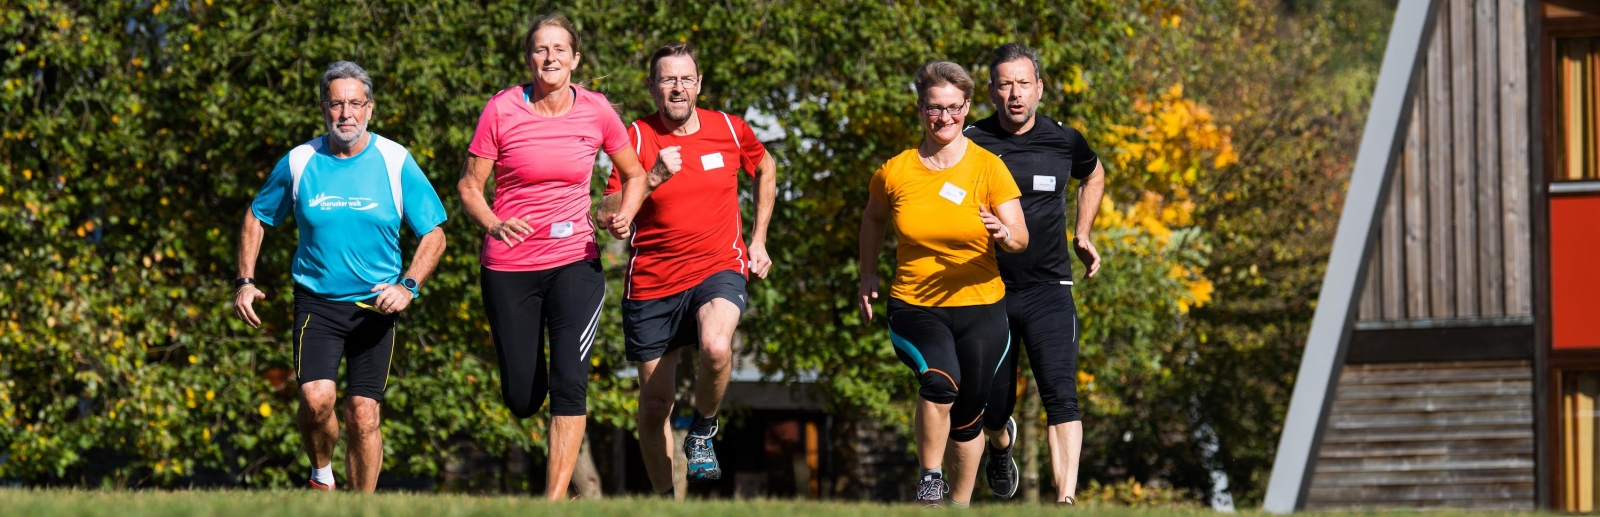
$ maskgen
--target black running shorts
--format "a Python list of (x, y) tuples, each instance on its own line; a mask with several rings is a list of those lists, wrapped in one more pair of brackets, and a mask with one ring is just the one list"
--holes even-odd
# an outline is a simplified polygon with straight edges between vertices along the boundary
[[(1049, 426), (1081, 420), (1076, 382), (1079, 330), (1071, 284), (1038, 284), (1024, 287), (1009, 287), (1006, 298), (1011, 334), (1020, 341), (1027, 354), (1047, 417)], [(989, 405), (992, 410), (985, 418), (984, 427), (999, 431), (1013, 413), (1017, 398), (1017, 354), (1012, 354), (1001, 368)]]
[(980, 425), (996, 372), (1009, 355), (1009, 341), (1004, 300), (988, 305), (949, 307), (927, 307), (913, 305), (891, 297), (888, 303), (888, 322), (892, 341), (897, 357), (917, 374), (920, 383), (919, 397), (937, 404), (953, 404), (950, 410), (950, 438), (958, 442), (970, 441), (979, 435)]
[(734, 304), (742, 314), (746, 308), (746, 278), (737, 271), (727, 270), (713, 274), (691, 289), (663, 298), (647, 300), (623, 300), (624, 331), (626, 338), (626, 358), (631, 361), (653, 361), (669, 352), (685, 346), (698, 346), (700, 341), (698, 315), (699, 308), (715, 299), (724, 299)]
[(359, 307), (353, 302), (335, 302), (322, 299), (297, 284), (294, 293), (294, 326), (292, 336), (297, 383), (302, 384), (318, 380), (331, 380), (336, 382), (341, 358), (347, 361), (347, 395), (365, 397), (382, 403), (393, 351), (393, 339), (397, 316)]

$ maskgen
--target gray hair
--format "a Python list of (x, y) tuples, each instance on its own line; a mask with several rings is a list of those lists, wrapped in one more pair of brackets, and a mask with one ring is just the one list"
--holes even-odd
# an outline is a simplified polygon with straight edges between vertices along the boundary
[(991, 85), (996, 83), (998, 76), (997, 70), (999, 65), (1022, 59), (1030, 60), (1034, 68), (1036, 79), (1042, 80), (1042, 70), (1038, 54), (1033, 49), (1018, 43), (1007, 43), (996, 48), (992, 52), (993, 56), (990, 65), (990, 79)]
[(321, 97), (324, 101), (330, 97), (330, 86), (333, 81), (343, 79), (356, 79), (363, 83), (368, 100), (372, 100), (372, 82), (366, 71), (359, 65), (350, 61), (338, 61), (331, 64), (322, 76), (321, 85)]

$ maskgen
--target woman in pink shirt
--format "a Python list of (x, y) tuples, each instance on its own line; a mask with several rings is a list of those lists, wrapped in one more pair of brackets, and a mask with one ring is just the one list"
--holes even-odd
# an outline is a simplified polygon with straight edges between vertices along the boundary
[[(599, 222), (618, 239), (628, 239), (633, 218), (644, 198), (646, 177), (619, 117), (604, 96), (570, 83), (572, 71), (579, 63), (579, 37), (569, 20), (557, 14), (535, 20), (524, 40), (527, 63), (535, 80), (501, 92), (490, 99), (480, 117), (458, 188), (467, 215), (488, 233), (480, 258), (483, 297), (499, 362), (503, 398), (514, 415), (524, 419), (537, 411), (549, 394), (552, 415), (546, 497), (552, 500), (564, 499), (584, 434), (590, 355), (606, 287), (590, 215), (591, 183), (597, 150), (605, 151), (624, 177), (624, 208), (610, 220)], [(492, 208), (486, 201), (483, 189), (492, 172), (496, 183)], [(542, 343), (547, 330), (550, 343), (548, 363)]]

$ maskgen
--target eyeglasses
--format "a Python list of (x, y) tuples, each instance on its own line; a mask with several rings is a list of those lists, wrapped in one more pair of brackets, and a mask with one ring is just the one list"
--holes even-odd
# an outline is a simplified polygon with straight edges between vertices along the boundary
[(684, 77), (664, 77), (659, 79), (658, 84), (664, 88), (673, 88), (681, 85), (684, 88), (692, 88), (698, 83), (698, 78), (691, 76)]
[(324, 101), (320, 104), (329, 111), (341, 112), (345, 109), (347, 105), (353, 110), (365, 108), (373, 104), (371, 99), (366, 101)]
[(941, 117), (947, 113), (951, 115), (959, 115), (963, 113), (970, 101), (965, 101), (959, 105), (941, 106), (928, 105), (923, 108), (923, 113), (929, 117)]

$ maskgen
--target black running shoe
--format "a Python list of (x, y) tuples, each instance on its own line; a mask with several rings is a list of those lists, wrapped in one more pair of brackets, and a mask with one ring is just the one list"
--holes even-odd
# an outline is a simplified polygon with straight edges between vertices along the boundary
[(945, 496), (949, 490), (941, 474), (931, 473), (922, 476), (917, 488), (917, 503), (929, 508), (940, 508)]
[(1014, 419), (1008, 418), (1004, 430), (1009, 438), (1009, 445), (1004, 448), (995, 448), (986, 445), (988, 460), (986, 468), (986, 478), (992, 492), (999, 498), (1009, 498), (1014, 496), (1020, 484), (1019, 469), (1012, 453), (1016, 444), (1017, 436), (1017, 427)]

